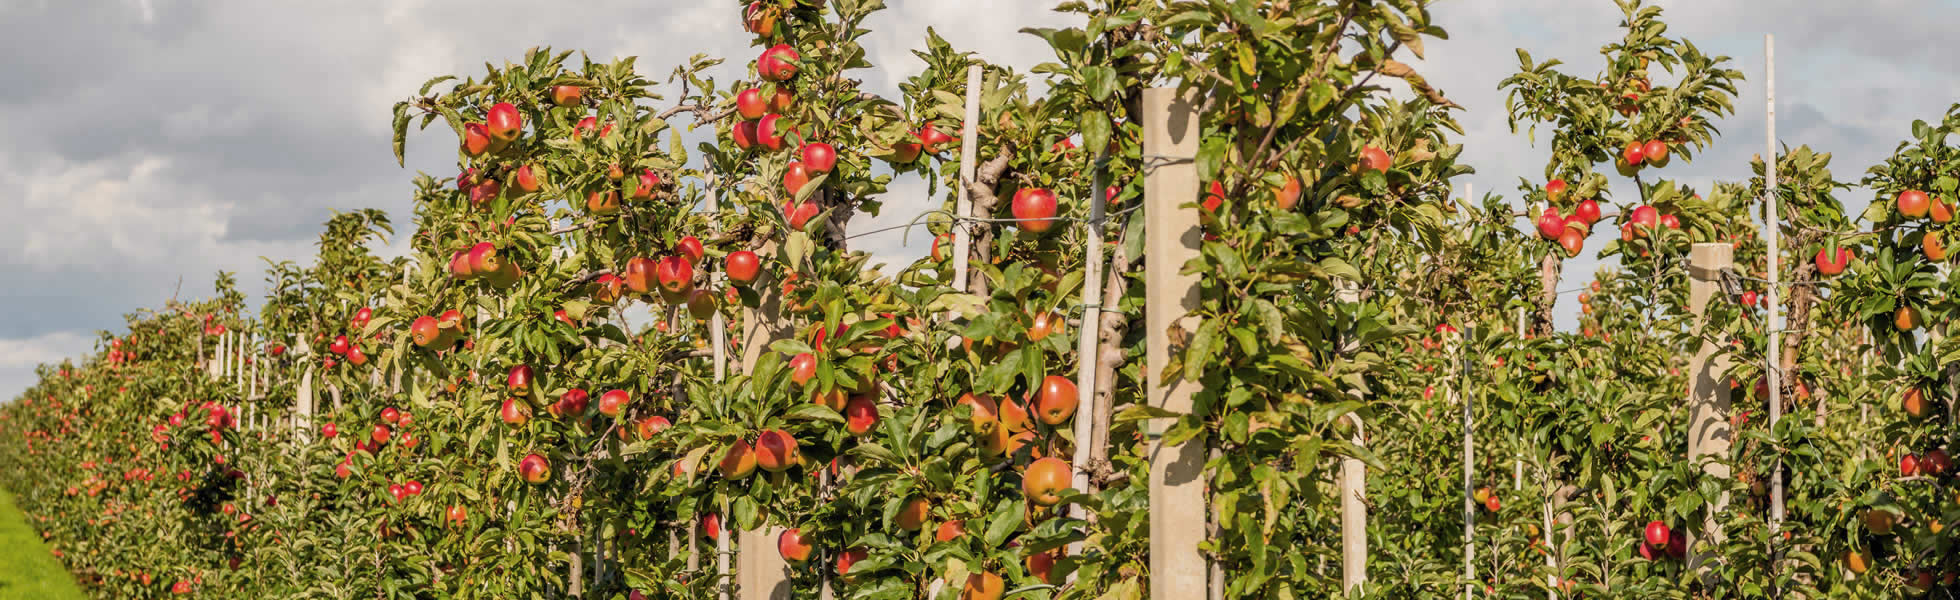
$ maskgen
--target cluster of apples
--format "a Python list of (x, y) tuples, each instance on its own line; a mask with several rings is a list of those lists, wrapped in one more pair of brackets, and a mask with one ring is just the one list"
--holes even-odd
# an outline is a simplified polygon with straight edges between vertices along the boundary
[[(1682, 223), (1676, 215), (1660, 213), (1658, 209), (1650, 205), (1640, 205), (1630, 211), (1621, 226), (1621, 238), (1623, 242), (1628, 242), (1646, 237), (1659, 228), (1664, 227), (1668, 229), (1678, 230), (1682, 228)], [(1649, 251), (1643, 248), (1641, 256), (1647, 256)]]
[(461, 281), (476, 279), (484, 280), (496, 289), (505, 289), (516, 283), (523, 273), (523, 269), (500, 255), (498, 247), (490, 242), (480, 242), (467, 249), (455, 251), (449, 264), (449, 271), (452, 278)]
[[(720, 303), (713, 292), (697, 288), (694, 281), (696, 268), (705, 257), (705, 249), (697, 238), (687, 235), (676, 247), (677, 253), (659, 258), (634, 257), (627, 260), (622, 275), (608, 274), (602, 275), (593, 282), (592, 296), (598, 303), (609, 305), (629, 296), (650, 297), (657, 296), (668, 304), (683, 306), (695, 317), (705, 319), (713, 314)], [(753, 277), (752, 271), (743, 274)]]
[[(1899, 193), (1896, 200), (1897, 209), (1902, 216), (1908, 219), (1930, 219), (1931, 223), (1943, 225), (1952, 222), (1954, 217), (1954, 207), (1943, 199), (1932, 197), (1922, 190), (1908, 189)], [(1943, 262), (1947, 257), (1940, 231), (1929, 227), (1923, 234), (1921, 240), (1921, 251), (1927, 259), (1936, 262)]]
[(1903, 454), (1900, 458), (1900, 472), (1903, 477), (1922, 476), (1937, 478), (1942, 478), (1953, 472), (1953, 463), (1948, 453), (1943, 448), (1935, 448), (1919, 455), (1909, 453)]
[(1671, 158), (1668, 144), (1661, 140), (1642, 141), (1636, 140), (1628, 142), (1615, 162), (1616, 169), (1621, 175), (1631, 177), (1644, 167), (1651, 166), (1657, 168), (1663, 168), (1671, 162)]
[[(394, 407), (385, 407), (380, 414), (380, 422), (374, 425), (367, 436), (357, 439), (354, 447), (345, 453), (342, 460), (337, 466), (335, 471), (337, 478), (346, 479), (352, 475), (351, 468), (353, 461), (357, 454), (375, 455), (385, 448), (390, 446), (391, 441), (404, 450), (413, 449), (419, 445), (419, 439), (407, 430), (415, 423), (411, 413)], [(320, 428), (323, 439), (332, 439), (338, 436), (337, 424), (327, 423)], [(397, 427), (404, 431), (398, 436), (396, 434)]]
[(792, 435), (780, 429), (768, 429), (760, 432), (753, 443), (743, 439), (737, 439), (724, 453), (717, 465), (718, 472), (726, 479), (739, 480), (751, 476), (758, 468), (773, 473), (785, 471), (802, 461), (798, 443)]
[(1545, 189), (1548, 200), (1547, 206), (1534, 225), (1540, 236), (1561, 246), (1569, 256), (1577, 256), (1583, 249), (1584, 242), (1594, 224), (1601, 220), (1602, 215), (1596, 199), (1586, 198), (1575, 204), (1571, 214), (1561, 215), (1557, 206), (1564, 202), (1569, 191), (1569, 183), (1562, 179), (1553, 179), (1546, 184)]
[(412, 322), (410, 328), (411, 341), (419, 347), (434, 350), (450, 349), (466, 335), (465, 319), (460, 311), (452, 309), (442, 313), (438, 316), (420, 316)]

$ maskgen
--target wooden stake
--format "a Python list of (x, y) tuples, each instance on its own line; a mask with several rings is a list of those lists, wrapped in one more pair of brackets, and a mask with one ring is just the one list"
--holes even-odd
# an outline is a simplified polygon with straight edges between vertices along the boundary
[[(1201, 234), (1197, 209), (1187, 206), (1199, 195), (1199, 186), (1194, 159), (1200, 138), (1198, 103), (1194, 93), (1180, 96), (1175, 88), (1152, 88), (1143, 91), (1143, 154), (1163, 158), (1145, 173), (1146, 261), (1147, 387), (1149, 404), (1179, 414), (1191, 413), (1198, 382), (1181, 379), (1165, 380), (1163, 370), (1177, 348), (1170, 347), (1172, 327), (1190, 331), (1189, 313), (1199, 306), (1198, 275), (1180, 273), (1184, 264), (1197, 257)], [(1150, 593), (1152, 600), (1203, 600), (1211, 596), (1207, 588), (1206, 559), (1197, 546), (1205, 540), (1206, 504), (1203, 469), (1207, 441), (1202, 434), (1175, 446), (1162, 443), (1165, 425), (1150, 427), (1149, 477), (1150, 533)]]
[(953, 289), (964, 293), (968, 287), (972, 235), (968, 230), (969, 222), (963, 219), (972, 216), (972, 203), (967, 184), (975, 179), (977, 164), (977, 129), (980, 112), (980, 90), (982, 66), (975, 64), (969, 66), (967, 73), (966, 102), (962, 136), (960, 174), (960, 185), (957, 186), (956, 215), (952, 230), (954, 236), (953, 271)]
[[(1359, 458), (1345, 457), (1340, 462), (1339, 489), (1341, 504), (1342, 572), (1343, 590), (1351, 594), (1361, 589), (1367, 579), (1366, 496), (1366, 466)], [(1358, 283), (1345, 280), (1336, 280), (1337, 300), (1344, 305), (1359, 302)], [(1349, 413), (1343, 417), (1351, 426), (1350, 442), (1357, 447), (1365, 446), (1364, 424), (1357, 413)], [(1359, 339), (1348, 335), (1341, 342), (1340, 352), (1345, 355), (1351, 355), (1359, 349)], [(1357, 400), (1362, 399), (1359, 390), (1350, 390), (1350, 395)]]
[[(1690, 362), (1691, 394), (1689, 400), (1689, 418), (1688, 457), (1691, 462), (1703, 465), (1704, 472), (1725, 479), (1731, 476), (1730, 467), (1717, 461), (1703, 463), (1703, 456), (1727, 457), (1732, 446), (1729, 416), (1731, 401), (1727, 376), (1729, 361), (1714, 343), (1703, 342)], [(1732, 266), (1734, 248), (1726, 243), (1696, 243), (1690, 251), (1690, 293), (1689, 312), (1704, 323), (1708, 303), (1722, 291), (1720, 281), (1721, 273)], [(1729, 498), (1725, 494), (1711, 500), (1710, 509), (1698, 533), (1690, 527), (1689, 547), (1694, 547), (1699, 537), (1718, 543), (1725, 537), (1715, 516), (1723, 514)], [(1689, 566), (1706, 577), (1710, 574), (1705, 563), (1708, 557), (1696, 552), (1690, 556)]]
[[(1075, 445), (1073, 487), (1079, 491), (1093, 493), (1089, 475), (1092, 446), (1102, 437), (1097, 432), (1106, 431), (1109, 417), (1097, 410), (1097, 359), (1103, 289), (1103, 223), (1106, 207), (1106, 196), (1102, 191), (1104, 170), (1097, 166), (1094, 171), (1090, 188), (1090, 219), (1086, 225), (1084, 289), (1081, 296), (1084, 306), (1078, 334), (1077, 369), (1078, 412), (1075, 418), (1073, 434)], [(1082, 542), (1078, 541), (1068, 544), (1068, 555), (1081, 556)], [(1080, 517), (1091, 520), (1094, 516), (1079, 507), (1073, 507)], [(1067, 579), (1070, 583), (1076, 579), (1072, 571)], [(1097, 161), (1104, 157), (1099, 151)]]

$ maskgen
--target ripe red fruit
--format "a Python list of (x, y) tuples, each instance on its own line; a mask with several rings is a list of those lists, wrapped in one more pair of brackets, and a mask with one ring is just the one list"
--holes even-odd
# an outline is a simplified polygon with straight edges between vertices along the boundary
[(746, 478), (752, 474), (757, 467), (757, 459), (755, 449), (746, 440), (736, 440), (725, 453), (718, 465), (719, 472), (724, 478), (733, 480)]
[(853, 581), (853, 577), (849, 573), (851, 566), (868, 558), (868, 551), (862, 548), (852, 548), (839, 554), (836, 560), (836, 573), (847, 582)]
[(579, 86), (565, 85), (554, 86), (550, 89), (551, 97), (554, 104), (561, 107), (568, 107), (578, 105), (582, 99), (582, 90)]
[(721, 532), (720, 527), (720, 519), (717, 513), (706, 513), (701, 516), (700, 521), (700, 529), (702, 536), (711, 539), (715, 539), (719, 537)]
[(465, 509), (458, 505), (451, 505), (446, 510), (446, 517), (449, 522), (453, 524), (460, 524), (466, 521), (467, 517), (467, 513)]
[(465, 125), (462, 143), (462, 149), (468, 156), (475, 157), (481, 156), (489, 150), (492, 144), (492, 140), (488, 128), (482, 123), (470, 123)]
[(410, 328), (411, 338), (414, 344), (420, 347), (426, 348), (436, 343), (441, 336), (437, 321), (434, 316), (421, 316), (413, 321)]
[(749, 3), (744, 12), (744, 26), (745, 30), (760, 37), (766, 38), (772, 36), (775, 30), (778, 13), (763, 2), (758, 1)]
[(517, 396), (527, 396), (532, 386), (533, 376), (533, 370), (527, 365), (520, 364), (509, 368), (506, 380), (506, 386), (511, 394)]
[(757, 141), (759, 125), (756, 120), (740, 121), (731, 128), (730, 139), (738, 148), (745, 151), (753, 148)]
[[(574, 130), (574, 138), (580, 139), (600, 131), (597, 117), (593, 116), (586, 116), (575, 123)], [(603, 132), (597, 135), (604, 136)]]
[(537, 454), (529, 454), (520, 461), (518, 468), (519, 475), (526, 483), (539, 484), (544, 483), (551, 475), (551, 466), (545, 458)]
[(1566, 252), (1568, 256), (1577, 257), (1583, 250), (1585, 235), (1578, 229), (1566, 228), (1560, 235), (1558, 242)]
[(759, 257), (753, 252), (748, 250), (739, 250), (728, 255), (725, 260), (725, 268), (727, 275), (731, 280), (742, 283), (753, 283), (759, 275), (760, 269)]
[(792, 528), (780, 533), (778, 540), (778, 549), (781, 556), (787, 561), (800, 564), (808, 561), (814, 550), (813, 545), (803, 538), (799, 528)]
[(492, 106), (487, 113), (487, 131), (492, 138), (507, 143), (515, 140), (521, 133), (523, 125), (523, 116), (514, 104), (507, 102), (501, 102)]
[(393, 407), (386, 407), (380, 412), (380, 417), (383, 422), (392, 425), (399, 422), (401, 414), (397, 408)]
[(852, 436), (863, 436), (874, 430), (879, 420), (879, 412), (875, 401), (871, 395), (861, 394), (850, 397), (843, 412), (846, 419), (846, 429)]
[(493, 273), (502, 269), (504, 263), (498, 254), (498, 250), (495, 245), (489, 242), (481, 242), (472, 247), (468, 255), (471, 271), (480, 275)]
[(814, 200), (806, 200), (798, 204), (784, 204), (784, 214), (789, 226), (793, 229), (801, 229), (822, 211)]
[(571, 416), (575, 417), (583, 414), (589, 402), (589, 395), (586, 390), (579, 388), (573, 388), (561, 394), (560, 400), (551, 407), (552, 415), (558, 417)]
[(1561, 202), (1568, 189), (1568, 183), (1562, 179), (1553, 179), (1546, 184), (1545, 189), (1549, 200), (1554, 203)]
[(1028, 556), (1025, 562), (1029, 573), (1044, 583), (1053, 583), (1050, 576), (1055, 563), (1061, 552), (1060, 548), (1052, 551), (1036, 553)]
[(1897, 209), (1904, 216), (1910, 218), (1921, 218), (1927, 215), (1931, 205), (1928, 195), (1924, 192), (1919, 190), (1905, 190), (1897, 196)]
[(782, 182), (789, 195), (793, 197), (800, 195), (800, 191), (810, 182), (810, 174), (802, 161), (793, 161), (788, 164), (782, 178)]
[(321, 426), (321, 433), (323, 437), (330, 439), (337, 437), (338, 432), (337, 427), (334, 423), (327, 423)]
[(815, 376), (817, 368), (817, 361), (815, 355), (811, 353), (800, 353), (791, 358), (788, 364), (791, 372), (791, 381), (798, 386), (806, 385)]
[(1849, 248), (1839, 247), (1834, 259), (1829, 254), (1829, 248), (1820, 248), (1814, 259), (1815, 265), (1819, 273), (1828, 276), (1832, 276), (1840, 274), (1847, 268), (1853, 254)]
[(767, 80), (780, 82), (792, 79), (798, 72), (799, 68), (796, 62), (800, 60), (800, 54), (787, 44), (778, 44), (765, 51), (759, 58), (757, 62), (758, 75)]
[(1022, 188), (1015, 193), (1012, 199), (1010, 209), (1022, 229), (1034, 233), (1043, 233), (1052, 229), (1057, 222), (1055, 218), (1058, 208), (1056, 196), (1052, 191), (1039, 188)]
[[(1299, 179), (1293, 176), (1288, 176), (1282, 186), (1274, 190), (1275, 207), (1281, 211), (1292, 211), (1296, 204), (1303, 191), (1302, 185)], [(1118, 189), (1112, 186), (1106, 192), (1109, 202), (1113, 203)]]
[(1060, 492), (1071, 487), (1072, 469), (1068, 463), (1056, 457), (1046, 457), (1033, 462), (1023, 474), (1023, 483), (1024, 493), (1030, 501), (1043, 506), (1052, 506), (1061, 500)]
[(770, 472), (781, 472), (794, 465), (798, 457), (798, 446), (796, 440), (786, 432), (772, 429), (763, 431), (758, 437), (754, 447), (757, 466)]
[(1669, 536), (1670, 530), (1663, 522), (1656, 520), (1647, 524), (1644, 530), (1645, 539), (1648, 544), (1657, 548), (1666, 546)]
[(1910, 454), (1905, 454), (1900, 459), (1900, 468), (1901, 476), (1908, 477), (1917, 475), (1919, 471), (1919, 462), (1917, 456)]
[(965, 532), (962, 520), (951, 520), (941, 524), (936, 531), (934, 538), (936, 541), (943, 542), (951, 541), (963, 536)]
[(1642, 143), (1636, 141), (1629, 143), (1623, 150), (1621, 157), (1627, 164), (1636, 166), (1641, 164), (1645, 160), (1646, 154)]
[(1566, 229), (1566, 220), (1560, 216), (1555, 208), (1547, 207), (1537, 220), (1536, 227), (1540, 236), (1548, 240), (1557, 240)]
[(982, 572), (969, 575), (960, 595), (960, 600), (1000, 600), (1005, 592), (1004, 581), (997, 575), (990, 572)]
[(339, 335), (333, 340), (328, 349), (331, 353), (339, 355), (346, 355), (350, 349), (350, 343), (346, 335)]
[(696, 236), (688, 235), (680, 239), (677, 243), (675, 249), (691, 265), (697, 266), (705, 255), (705, 250), (701, 241)]
[(652, 169), (645, 169), (638, 177), (631, 197), (636, 200), (648, 200), (655, 197), (662, 181), (659, 175)]
[(887, 161), (896, 164), (909, 164), (915, 162), (923, 152), (923, 144), (917, 141), (916, 139), (902, 140), (893, 144), (891, 155), (887, 157)]
[(1390, 167), (1392, 163), (1388, 154), (1382, 149), (1372, 145), (1364, 147), (1359, 157), (1358, 164), (1361, 170), (1373, 170), (1385, 173)]
[(1630, 221), (1634, 226), (1634, 231), (1638, 234), (1642, 234), (1657, 227), (1660, 223), (1660, 216), (1657, 209), (1649, 205), (1643, 205), (1635, 208), (1630, 215)]
[(420, 495), (424, 491), (424, 487), (422, 483), (416, 480), (412, 480), (404, 484), (404, 488), (410, 496)]
[(1579, 220), (1588, 227), (1598, 222), (1602, 217), (1598, 203), (1593, 199), (1587, 199), (1578, 203), (1575, 208), (1571, 218)]
[(1928, 475), (1937, 477), (1942, 476), (1952, 469), (1952, 463), (1946, 451), (1942, 449), (1935, 449), (1925, 453), (1920, 460), (1922, 469)]
[(650, 416), (642, 420), (635, 424), (635, 430), (640, 439), (650, 439), (653, 435), (665, 430), (671, 426), (671, 422), (666, 418), (661, 416)]
[(643, 257), (636, 257), (628, 260), (625, 269), (624, 283), (627, 288), (637, 294), (645, 294), (651, 292), (654, 288), (655, 277), (654, 272), (655, 262)]
[(499, 414), (502, 421), (507, 425), (516, 426), (524, 425), (530, 418), (530, 407), (516, 398), (509, 398), (503, 402)]
[(829, 173), (835, 168), (837, 161), (837, 154), (835, 148), (828, 143), (817, 142), (805, 144), (802, 149), (802, 163), (807, 172), (812, 175), (821, 175)]
[(684, 299), (686, 294), (693, 290), (693, 266), (689, 261), (679, 256), (668, 256), (663, 258), (654, 266), (654, 274), (663, 292), (670, 297), (670, 301)]
[(935, 124), (928, 122), (916, 134), (923, 152), (929, 154), (936, 154), (945, 149), (941, 145), (953, 143), (954, 139), (947, 133), (940, 130)]
[(904, 531), (916, 531), (921, 530), (930, 515), (931, 503), (922, 496), (912, 496), (904, 502), (894, 517), (894, 524)]
[(1079, 398), (1078, 389), (1074, 382), (1065, 376), (1051, 375), (1045, 378), (1037, 396), (1035, 405), (1036, 413), (1042, 422), (1049, 425), (1059, 425), (1067, 421), (1077, 409)]
[(1657, 167), (1663, 166), (1668, 162), (1669, 150), (1666, 144), (1660, 140), (1650, 140), (1643, 145), (1642, 152), (1644, 161), (1652, 164)]
[(377, 447), (385, 443), (390, 439), (392, 432), (391, 428), (384, 424), (377, 424), (371, 431), (370, 439)]
[(1659, 218), (1660, 225), (1669, 229), (1675, 229), (1677, 230), (1681, 228), (1681, 223), (1678, 217), (1673, 214), (1662, 214)]
[(738, 113), (745, 119), (760, 119), (768, 109), (767, 102), (762, 96), (760, 88), (749, 88), (738, 93), (735, 100)]
[(612, 417), (618, 417), (624, 412), (631, 399), (630, 394), (624, 390), (615, 389), (602, 393), (598, 403), (598, 409), (601, 414)]
[(1752, 308), (1756, 306), (1758, 299), (1758, 294), (1754, 290), (1744, 291), (1740, 298), (1742, 305)]

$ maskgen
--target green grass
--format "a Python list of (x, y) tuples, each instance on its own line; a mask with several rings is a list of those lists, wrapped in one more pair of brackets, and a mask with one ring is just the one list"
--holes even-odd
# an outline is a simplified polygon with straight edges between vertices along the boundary
[(86, 598), (72, 578), (36, 535), (14, 503), (10, 493), (0, 489), (0, 600), (82, 600)]

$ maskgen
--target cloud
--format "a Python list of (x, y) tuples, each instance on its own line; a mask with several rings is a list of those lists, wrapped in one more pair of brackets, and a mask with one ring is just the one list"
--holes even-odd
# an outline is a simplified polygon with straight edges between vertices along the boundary
[[(263, 257), (307, 262), (322, 224), (335, 209), (378, 208), (388, 211), (401, 231), (411, 228), (410, 181), (416, 171), (453, 174), (454, 143), (443, 130), (410, 135), (406, 170), (396, 165), (389, 151), (389, 108), (438, 73), (473, 74), (538, 46), (583, 50), (596, 61), (635, 55), (641, 72), (658, 81), (694, 53), (729, 59), (711, 74), (727, 82), (759, 51), (741, 31), (735, 3), (602, 0), (567, 7), (483, 0), (357, 0), (325, 3), (0, 0), (0, 53), (23, 58), (0, 65), (0, 187), (9, 227), (0, 228), (1, 340), (40, 340), (14, 360), (81, 353), (89, 331), (119, 326), (124, 312), (171, 298), (208, 296), (214, 271), (234, 270), (250, 295), (262, 291)], [(1746, 177), (1749, 157), (1762, 149), (1760, 30), (1779, 34), (1782, 139), (1836, 153), (1839, 177), (1854, 179), (1905, 135), (1910, 119), (1936, 116), (1960, 93), (1960, 62), (1947, 60), (1945, 28), (1960, 15), (1960, 6), (1911, 0), (1826, 3), (1789, 0), (1722, 2), (1664, 0), (1671, 35), (1692, 37), (1706, 52), (1731, 55), (1747, 76), (1737, 116), (1720, 124), (1728, 135), (1691, 165), (1670, 166), (1668, 175), (1698, 182)], [(1598, 69), (1597, 49), (1618, 38), (1619, 11), (1610, 3), (1561, 0), (1474, 1), (1437, 3), (1433, 19), (1453, 37), (1431, 42), (1421, 72), (1469, 110), (1460, 114), (1476, 190), (1515, 196), (1516, 181), (1541, 179), (1547, 149), (1509, 131), (1496, 83), (1516, 68), (1515, 46), (1527, 46), (1536, 58), (1563, 57), (1575, 73)], [(871, 91), (888, 95), (923, 66), (909, 51), (921, 47), (929, 26), (956, 47), (1024, 71), (1052, 56), (1044, 42), (1018, 30), (1080, 23), (1076, 16), (1051, 12), (1060, 0), (904, 1), (869, 19), (864, 43), (874, 68), (857, 73)], [(882, 216), (855, 219), (854, 231), (894, 226), (943, 201), (945, 190), (928, 197), (922, 180), (909, 175), (893, 181)], [(926, 253), (931, 237), (916, 229), (907, 243), (898, 230), (852, 240), (895, 267)], [(26, 367), (0, 366), (0, 398), (25, 385)], [(1571, 261), (1567, 287), (1584, 284), (1589, 261)], [(385, 254), (403, 252), (399, 236)], [(1636, 195), (1622, 185), (1615, 198)]]

